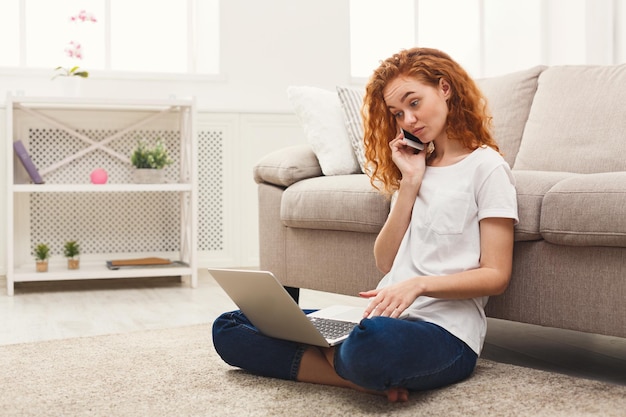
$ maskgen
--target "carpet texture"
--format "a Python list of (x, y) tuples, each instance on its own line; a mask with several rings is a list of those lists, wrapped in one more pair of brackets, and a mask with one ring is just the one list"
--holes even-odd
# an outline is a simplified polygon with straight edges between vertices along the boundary
[(390, 404), (382, 397), (360, 393), (351, 390), (257, 377), (228, 366), (222, 362), (212, 348), (209, 324), (179, 328), (6, 346), (0, 347), (0, 415), (8, 416), (316, 416), (470, 416), (626, 416), (626, 387), (614, 385), (488, 361), (481, 359), (474, 375), (466, 381), (440, 390), (411, 394), (408, 403)]

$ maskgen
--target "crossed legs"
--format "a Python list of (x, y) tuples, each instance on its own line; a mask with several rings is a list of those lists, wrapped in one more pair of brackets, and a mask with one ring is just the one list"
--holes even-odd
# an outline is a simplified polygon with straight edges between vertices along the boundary
[(376, 394), (386, 394), (387, 398), (390, 402), (404, 402), (408, 400), (408, 390), (401, 388), (392, 388), (384, 392), (379, 392), (363, 388), (339, 376), (336, 372), (334, 366), (334, 347), (328, 348), (309, 347), (305, 351), (302, 357), (298, 373), (296, 379), (302, 382), (314, 383), (354, 389), (358, 391)]
[(336, 386), (354, 389), (359, 391), (384, 395), (392, 402), (407, 401), (409, 391), (433, 389), (461, 381), (472, 373), (478, 356), (464, 343), (439, 326), (429, 323), (378, 317), (363, 320), (342, 344), (333, 348), (321, 348), (269, 337), (260, 333), (240, 311), (225, 313), (216, 320), (213, 326), (213, 343), (216, 350), (225, 362), (253, 373), (270, 377)]

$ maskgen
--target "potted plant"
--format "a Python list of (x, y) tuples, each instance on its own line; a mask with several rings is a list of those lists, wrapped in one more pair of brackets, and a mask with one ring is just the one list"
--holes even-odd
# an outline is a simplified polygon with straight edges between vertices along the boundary
[(75, 66), (71, 68), (66, 68), (61, 66), (55, 67), (55, 74), (52, 78), (53, 80), (58, 77), (77, 77), (88, 78), (90, 72), (82, 70), (79, 70), (79, 66)]
[[(58, 79), (57, 83), (61, 86), (61, 94), (72, 97), (76, 97), (81, 95), (81, 85), (83, 80), (89, 77), (89, 72), (78, 67), (80, 66), (69, 66), (65, 67), (61, 65), (55, 68), (55, 73), (52, 79)], [(66, 57), (72, 60), (82, 60), (84, 56), (84, 48), (82, 43), (77, 40), (72, 40), (66, 46), (64, 50)], [(77, 24), (90, 23), (96, 23), (97, 20), (94, 14), (81, 9), (78, 14), (70, 16), (70, 21)]]
[(61, 93), (65, 96), (74, 97), (80, 96), (83, 79), (89, 78), (89, 72), (79, 68), (79, 66), (67, 67), (59, 66), (55, 68), (55, 73), (51, 80), (59, 79), (54, 83), (58, 83), (61, 89)]
[(135, 169), (133, 173), (133, 178), (136, 183), (160, 183), (164, 182), (164, 168), (173, 163), (169, 157), (167, 150), (161, 139), (157, 139), (156, 143), (153, 147), (149, 147), (144, 141), (138, 139), (137, 146), (131, 156), (131, 162)]
[(36, 246), (34, 250), (34, 254), (36, 262), (36, 272), (48, 272), (48, 260), (50, 256), (50, 250), (47, 244), (40, 243)]
[(78, 257), (80, 254), (80, 247), (77, 241), (67, 241), (64, 245), (64, 254), (67, 259), (68, 263), (68, 269), (79, 269), (79, 261)]

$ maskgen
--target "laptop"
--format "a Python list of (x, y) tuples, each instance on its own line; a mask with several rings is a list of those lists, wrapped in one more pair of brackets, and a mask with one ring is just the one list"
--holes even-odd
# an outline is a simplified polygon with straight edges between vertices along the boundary
[(335, 346), (345, 340), (353, 328), (361, 321), (365, 307), (359, 307), (340, 305), (331, 306), (306, 315), (273, 274), (267, 271), (223, 269), (207, 269), (211, 275), (256, 328), (262, 333), (271, 337), (323, 347)]

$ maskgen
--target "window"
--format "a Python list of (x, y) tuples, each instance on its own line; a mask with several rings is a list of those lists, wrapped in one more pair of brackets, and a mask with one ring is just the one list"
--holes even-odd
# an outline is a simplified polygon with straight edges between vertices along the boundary
[(3, 0), (0, 6), (0, 38), (3, 39), (0, 66), (38, 68), (71, 67), (76, 65), (89, 70), (108, 70), (130, 72), (213, 74), (219, 73), (219, 0), (161, 0), (157, 2), (149, 0)]
[(187, 13), (187, 6), (179, 0), (168, 0), (150, 1), (146, 3), (142, 1), (111, 0), (111, 69), (116, 70), (136, 70), (149, 72), (155, 69), (166, 72), (186, 72), (188, 65), (188, 48)]
[(467, 70), (473, 76), (480, 72), (482, 64), (480, 28), (480, 0), (441, 0), (437, 1), (423, 0), (419, 2), (417, 39), (420, 46), (435, 48), (439, 49), (447, 53)]
[(3, 53), (0, 53), (0, 66), (19, 66), (20, 42), (15, 42), (20, 36), (19, 15), (19, 2), (4, 0), (0, 6), (0, 49)]
[(543, 56), (542, 44), (544, 11), (541, 0), (396, 0), (392, 1), (372, 0), (350, 0), (352, 77), (367, 77), (380, 59), (386, 58), (400, 49), (416, 46), (436, 48), (448, 53), (476, 78), (510, 72), (541, 63)]
[(543, 57), (542, 34), (542, 0), (484, 0), (484, 53), (485, 59), (483, 71), (486, 75), (502, 74), (530, 67), (541, 63)]
[[(25, 0), (24, 19), (25, 46), (23, 50), (25, 54), (24, 65), (28, 67), (39, 68), (49, 68), (61, 65), (65, 67), (71, 67), (75, 65), (91, 69), (105, 69), (104, 54), (104, 2), (92, 2), (86, 3), (91, 7), (81, 14), (81, 2), (76, 0), (66, 1)], [(70, 57), (67, 53), (78, 54), (78, 57)], [(82, 22), (81, 17), (87, 19)]]
[(397, 51), (415, 46), (415, 23), (414, 0), (350, 0), (350, 33), (351, 55), (351, 73), (353, 77), (369, 77), (374, 69), (378, 67), (380, 61), (390, 56)]

